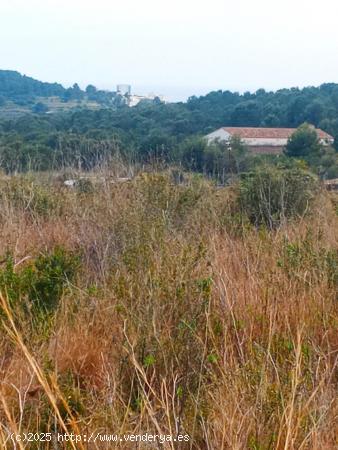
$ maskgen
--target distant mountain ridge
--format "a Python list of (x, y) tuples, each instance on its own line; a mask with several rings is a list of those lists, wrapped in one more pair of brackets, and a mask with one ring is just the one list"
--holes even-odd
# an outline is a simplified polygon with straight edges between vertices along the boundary
[(295, 128), (304, 123), (311, 124), (333, 136), (335, 149), (329, 148), (323, 153), (307, 154), (309, 163), (324, 178), (338, 178), (338, 84), (327, 83), (317, 87), (283, 89), (273, 92), (262, 90), (242, 93), (219, 90), (200, 97), (193, 96), (183, 103), (141, 102), (133, 107), (126, 106), (121, 95), (115, 92), (99, 90), (94, 85), (88, 85), (84, 91), (76, 84), (68, 89), (57, 83), (44, 83), (12, 71), (0, 71), (0, 160), (8, 173), (18, 170), (27, 170), (33, 164), (41, 170), (55, 169), (55, 158), (60, 157), (60, 164), (79, 164), (88, 168), (109, 151), (113, 155), (116, 149), (125, 155), (127, 161), (147, 162), (152, 161), (176, 162), (191, 170), (212, 173), (220, 170), (221, 164), (225, 166), (223, 149), (207, 147), (204, 136), (222, 127)]
[(60, 97), (65, 94), (66, 90), (61, 84), (44, 82), (40, 81), (28, 76), (20, 74), (19, 72), (10, 70), (0, 70), (0, 96), (5, 100), (10, 100), (14, 102), (32, 100), (36, 97), (45, 97), (56, 96)]
[[(89, 121), (95, 129), (110, 128), (114, 125), (115, 129), (137, 136), (153, 140), (153, 145), (161, 145), (164, 136), (180, 140), (192, 135), (205, 135), (221, 127), (254, 127), (295, 128), (306, 122), (324, 130), (335, 138), (336, 146), (338, 148), (338, 83), (325, 83), (319, 86), (298, 87), (281, 89), (273, 92), (259, 89), (255, 92), (232, 92), (228, 90), (213, 91), (203, 96), (192, 96), (185, 102), (162, 104), (148, 104), (141, 103), (133, 108), (128, 108), (117, 93), (112, 91), (98, 90), (94, 85), (88, 85), (84, 91), (75, 83), (72, 87), (64, 88), (60, 83), (46, 83), (10, 70), (0, 70), (0, 119), (15, 118), (32, 113), (42, 116), (46, 113), (50, 115), (66, 112), (81, 113), (76, 119), (87, 129)], [(97, 112), (89, 119), (88, 110)], [(106, 126), (101, 119), (108, 115)], [(103, 114), (102, 109), (107, 110)]]
[(92, 85), (87, 86), (86, 91), (82, 90), (77, 83), (68, 88), (63, 87), (60, 83), (56, 83), (43, 82), (11, 70), (0, 70), (0, 114), (2, 117), (13, 118), (28, 113), (32, 113), (59, 112), (72, 109), (84, 108), (93, 109), (99, 109), (102, 107), (114, 107), (115, 92), (98, 90)]

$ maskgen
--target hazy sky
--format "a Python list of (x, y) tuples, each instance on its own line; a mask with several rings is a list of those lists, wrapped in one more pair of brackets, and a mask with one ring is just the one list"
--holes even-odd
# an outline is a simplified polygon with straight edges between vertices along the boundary
[(139, 91), (150, 90), (161, 91), (171, 98), (181, 98), (187, 95), (203, 93), (212, 89), (254, 90), (260, 87), (275, 89), (282, 87), (314, 85), (332, 81), (338, 82), (338, 0), (170, 0), (166, 1), (160, 0), (0, 0), (0, 68), (16, 70), (44, 81), (57, 81), (67, 85), (77, 82), (84, 88), (89, 82), (101, 88), (114, 88), (116, 83), (129, 83)]

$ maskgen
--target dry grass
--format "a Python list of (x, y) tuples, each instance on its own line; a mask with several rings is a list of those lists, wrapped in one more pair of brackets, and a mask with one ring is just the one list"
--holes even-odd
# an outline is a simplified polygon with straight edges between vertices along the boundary
[[(57, 184), (42, 184), (33, 179), (14, 179), (1, 181), (0, 243), (2, 250), (1, 273), (6, 273), (6, 250), (12, 253), (15, 274), (22, 278), (30, 267), (35, 274), (34, 262), (40, 254), (51, 254), (59, 246), (80, 256), (81, 264), (74, 278), (66, 282), (56, 308), (48, 313), (27, 307), (35, 296), (22, 288), (15, 302), (10, 277), (0, 277), (2, 300), (0, 334), (0, 448), (15, 448), (7, 438), (10, 432), (119, 433), (190, 434), (190, 443), (165, 443), (162, 448), (279, 450), (294, 449), (328, 450), (336, 448), (337, 402), (337, 220), (331, 200), (324, 194), (309, 217), (294, 221), (273, 232), (253, 229), (236, 211), (234, 193), (226, 189), (217, 189), (202, 180), (191, 179), (185, 186), (174, 185), (168, 176), (147, 174), (122, 185), (103, 184), (88, 192), (68, 190)], [(83, 447), (78, 443), (72, 448), (158, 448), (96, 442)], [(19, 443), (17, 449), (57, 448), (51, 444)]]

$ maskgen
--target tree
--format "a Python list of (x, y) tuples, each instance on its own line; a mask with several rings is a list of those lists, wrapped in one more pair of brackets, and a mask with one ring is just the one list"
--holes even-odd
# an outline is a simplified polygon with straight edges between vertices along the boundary
[(336, 151), (330, 146), (323, 146), (320, 142), (315, 129), (307, 124), (302, 124), (297, 130), (289, 139), (285, 151), (285, 155), (302, 159), (322, 178), (330, 178), (335, 177), (338, 173), (338, 156)]
[(73, 89), (69, 88), (65, 90), (62, 96), (62, 100), (65, 102), (67, 102), (71, 100), (72, 98), (72, 90)]
[[(308, 102), (305, 96), (301, 95), (297, 95), (299, 96), (292, 96), (292, 100), (289, 106), (288, 105), (287, 118), (288, 124), (291, 126), (296, 126), (300, 123), (304, 122), (304, 111), (306, 107)], [(295, 94), (299, 92), (297, 91), (296, 90)]]
[(306, 120), (313, 124), (317, 126), (323, 117), (325, 109), (324, 105), (321, 101), (317, 100), (314, 100), (305, 110), (305, 116)]
[(72, 88), (72, 98), (78, 100), (82, 99), (84, 95), (83, 91), (82, 91), (77, 83), (75, 83)]
[(42, 102), (38, 102), (32, 107), (32, 111), (38, 114), (42, 114), (48, 111), (48, 107), (43, 103)]
[(306, 123), (305, 123), (296, 130), (288, 140), (285, 150), (285, 155), (292, 157), (296, 157), (300, 158), (318, 155), (321, 153), (322, 148), (315, 128)]
[(235, 173), (239, 173), (247, 169), (247, 167), (249, 156), (248, 148), (238, 136), (232, 136), (230, 143), (230, 153), (232, 162), (232, 166), (228, 167), (232, 170), (231, 171)]
[(266, 115), (262, 123), (262, 126), (267, 127), (279, 127), (280, 125), (280, 121), (277, 115), (272, 113), (270, 113)]
[(261, 109), (260, 104), (256, 101), (250, 100), (240, 104), (236, 106), (231, 115), (231, 121), (233, 125), (238, 126), (251, 126), (256, 127), (260, 125), (262, 116), (261, 115)]
[(205, 156), (207, 149), (208, 145), (206, 140), (202, 138), (195, 137), (191, 137), (183, 141), (179, 147), (177, 153), (178, 161), (181, 162), (186, 169), (191, 170), (202, 172), (204, 168)]
[(89, 84), (86, 88), (86, 93), (89, 95), (95, 95), (97, 91), (96, 87), (93, 85)]
[(238, 187), (239, 191), (239, 203), (243, 212), (255, 226), (265, 225), (270, 229), (276, 228), (289, 219), (298, 217), (303, 215), (311, 210), (310, 206), (315, 199), (318, 192), (319, 185), (316, 176), (309, 172), (302, 169), (295, 164), (293, 168), (275, 167), (268, 166), (258, 168), (249, 173), (243, 175)]

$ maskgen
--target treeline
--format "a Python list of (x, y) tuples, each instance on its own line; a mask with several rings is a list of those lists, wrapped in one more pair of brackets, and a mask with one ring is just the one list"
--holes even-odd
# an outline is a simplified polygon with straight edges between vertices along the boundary
[(242, 93), (218, 90), (201, 97), (191, 96), (186, 103), (145, 105), (141, 103), (138, 107), (130, 109), (122, 108), (116, 111), (119, 102), (111, 102), (116, 93), (100, 90), (90, 84), (83, 91), (76, 83), (68, 89), (57, 83), (45, 83), (26, 76), (14, 71), (0, 70), (0, 96), (1, 100), (26, 101), (34, 101), (36, 97), (57, 96), (66, 101), (86, 98), (104, 104), (108, 107), (110, 101), (113, 111), (104, 114), (98, 113), (89, 117), (85, 111), (82, 117), (77, 116), (67, 121), (76, 120), (79, 126), (88, 119), (93, 127), (108, 128), (117, 127), (121, 130), (144, 134), (142, 130), (159, 131), (186, 136), (197, 133), (205, 134), (217, 127), (226, 126), (298, 127), (302, 123), (307, 122), (323, 129), (336, 137), (338, 136), (338, 84), (332, 83), (327, 83), (317, 87), (282, 89), (275, 92), (270, 92), (260, 89), (253, 93), (248, 92)]
[(61, 97), (65, 94), (66, 90), (61, 84), (55, 83), (48, 83), (39, 81), (25, 75), (21, 75), (19, 72), (7, 70), (0, 70), (0, 106), (4, 105), (4, 102), (9, 100), (19, 104), (25, 104), (35, 101), (36, 97), (45, 97), (56, 96)]
[(338, 136), (338, 84), (329, 83), (316, 87), (282, 89), (275, 92), (267, 92), (263, 88), (253, 93), (247, 92), (242, 95), (228, 91), (222, 91), (212, 92), (203, 97), (190, 97), (186, 107), (193, 113), (195, 118), (202, 120), (207, 117), (211, 119), (210, 128), (208, 123), (204, 122), (205, 129), (211, 129), (218, 126), (230, 126), (297, 127), (302, 123), (307, 122), (321, 128), (336, 137)]
[[(297, 127), (306, 121), (321, 128), (334, 136), (338, 143), (338, 84), (331, 83), (316, 87), (285, 89), (274, 92), (267, 92), (261, 89), (254, 93), (247, 92), (243, 94), (227, 91), (216, 91), (202, 97), (191, 97), (186, 103), (152, 104), (140, 104), (133, 108), (121, 105), (109, 107), (108, 103), (98, 111), (85, 109), (55, 114), (44, 114), (43, 110), (38, 113), (0, 122), (0, 164), (7, 172), (35, 167), (44, 170), (55, 168), (69, 164), (89, 168), (101, 161), (118, 154), (129, 161), (147, 163), (153, 161), (173, 162), (184, 165), (193, 170), (217, 173), (228, 171), (228, 167), (242, 167), (244, 159), (241, 155), (241, 163), (232, 161), (221, 146), (207, 147), (200, 138), (209, 132), (221, 126), (240, 126)], [(337, 158), (333, 151), (318, 153), (315, 158), (309, 147), (310, 158), (303, 152), (302, 158), (308, 161), (322, 177), (338, 177)], [(54, 88), (65, 98), (75, 96), (86, 96), (91, 99), (99, 98), (102, 92), (90, 85), (83, 92), (77, 85), (67, 90), (58, 85), (39, 84), (33, 89), (34, 82), (29, 92), (50, 95)], [(12, 88), (7, 87), (7, 92), (22, 92), (12, 84)]]
[[(4, 70), (0, 70), (0, 107), (4, 106), (5, 103), (9, 101), (21, 106), (30, 106), (35, 104), (38, 99), (52, 97), (56, 97), (65, 102), (73, 100), (84, 100), (95, 101), (103, 105), (111, 105), (118, 106), (117, 102), (113, 103), (112, 100), (115, 99), (115, 92), (99, 90), (93, 85), (88, 85), (86, 90), (82, 90), (76, 82), (72, 87), (64, 88), (60, 83), (52, 83), (42, 82), (30, 77), (23, 75), (16, 71)], [(36, 112), (46, 112), (49, 108), (36, 108)]]
[[(156, 167), (170, 165), (181, 166), (186, 170), (197, 172), (216, 178), (224, 182), (230, 176), (249, 171), (262, 164), (282, 165), (286, 167), (292, 165), (294, 159), (302, 160), (318, 175), (323, 178), (338, 178), (338, 152), (334, 149), (321, 146), (315, 132), (305, 125), (300, 128), (283, 155), (253, 155), (236, 137), (231, 143), (231, 150), (221, 142), (208, 145), (204, 138), (196, 134), (191, 135), (175, 134), (169, 129), (150, 128), (150, 120), (144, 122), (144, 128), (135, 127), (130, 129), (127, 121), (124, 129), (115, 124), (111, 112), (104, 110), (97, 112), (88, 111), (74, 114), (43, 116), (28, 115), (15, 121), (2, 122), (0, 126), (0, 166), (6, 173), (21, 172), (29, 170), (57, 170), (72, 167), (83, 170), (90, 170), (98, 166), (113, 163), (117, 160), (130, 165), (141, 164), (152, 164)], [(96, 124), (97, 117), (101, 117), (100, 122)], [(129, 111), (128, 117), (134, 114)]]

